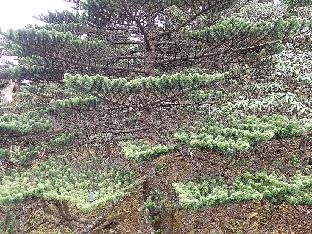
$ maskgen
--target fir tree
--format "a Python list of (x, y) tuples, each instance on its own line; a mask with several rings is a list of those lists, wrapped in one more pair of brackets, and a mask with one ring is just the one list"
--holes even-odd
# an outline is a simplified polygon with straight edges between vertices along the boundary
[[(209, 207), (232, 202), (268, 200), (274, 203), (283, 202), (294, 205), (303, 204), (312, 205), (311, 180), (308, 151), (311, 144), (311, 69), (308, 65), (312, 60), (310, 49), (311, 17), (311, 0), (262, 1), (212, 0), (207, 1), (143, 0), (86, 0), (72, 1), (73, 11), (53, 12), (37, 17), (47, 24), (43, 26), (29, 25), (23, 29), (1, 32), (6, 39), (2, 44), (9, 55), (18, 56), (18, 66), (0, 67), (0, 79), (14, 80), (22, 86), (11, 105), (1, 105), (0, 128), (0, 195), (0, 214), (3, 210), (4, 232), (10, 228), (22, 233), (41, 230), (48, 232), (62, 226), (64, 232), (69, 230), (75, 233), (105, 233), (110, 229), (116, 232), (157, 232), (171, 233), (175, 230), (184, 234), (188, 227), (176, 227), (176, 222), (167, 217), (175, 217), (180, 207), (185, 209)], [(300, 158), (288, 167), (277, 164), (278, 158), (269, 159), (263, 157), (270, 152), (267, 145), (275, 152), (277, 142), (288, 145), (290, 141), (299, 142)], [(259, 156), (249, 158), (251, 167), (247, 168), (235, 161), (252, 154)], [(254, 174), (239, 174), (239, 170), (254, 171)], [(225, 170), (211, 170), (212, 165), (217, 168), (220, 163)], [(289, 177), (275, 177), (273, 173), (280, 173)], [(288, 160), (291, 155), (282, 155)], [(268, 173), (257, 172), (268, 169)]]

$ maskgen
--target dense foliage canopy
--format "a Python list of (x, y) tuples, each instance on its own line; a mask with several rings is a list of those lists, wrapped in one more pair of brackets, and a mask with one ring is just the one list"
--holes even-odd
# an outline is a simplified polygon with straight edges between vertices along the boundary
[[(37, 17), (47, 24), (43, 26), (30, 25), (22, 29), (0, 32), (6, 39), (1, 43), (6, 54), (18, 57), (18, 65), (8, 64), (0, 66), (0, 76), (3, 102), (0, 107), (0, 233), (50, 233), (54, 230), (64, 233), (121, 233), (188, 233), (190, 227), (183, 220), (183, 210), (204, 209), (231, 203), (268, 201), (277, 206), (282, 202), (290, 207), (301, 205), (307, 212), (312, 203), (312, 154), (312, 102), (311, 98), (312, 70), (311, 40), (312, 24), (312, 0), (259, 1), (255, 0), (115, 0), (67, 0), (73, 6), (71, 11), (51, 12)], [(7, 92), (14, 92), (13, 99), (8, 101)], [(283, 224), (281, 232), (290, 231)], [(228, 224), (220, 231), (227, 232)], [(258, 234), (265, 231), (257, 228)], [(312, 214), (306, 212), (304, 218)]]

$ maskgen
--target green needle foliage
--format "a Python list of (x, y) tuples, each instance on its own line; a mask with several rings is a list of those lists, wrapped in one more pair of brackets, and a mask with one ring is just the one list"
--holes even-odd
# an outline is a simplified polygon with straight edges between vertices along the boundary
[(215, 123), (199, 130), (198, 132), (192, 132), (188, 133), (184, 132), (177, 132), (174, 136), (177, 142), (177, 146), (155, 145), (148, 144), (142, 140), (128, 141), (121, 144), (123, 154), (129, 159), (138, 161), (150, 159), (176, 150), (179, 146), (184, 145), (194, 148), (201, 148), (213, 151), (218, 151), (230, 155), (236, 154), (250, 150), (254, 145), (268, 141), (274, 138), (278, 138), (280, 139), (290, 137), (300, 136), (312, 132), (311, 123), (307, 120), (297, 121), (299, 120), (290, 120), (287, 116), (277, 115), (273, 115), (269, 116), (261, 116), (263, 117), (249, 116), (239, 120), (233, 120), (231, 125), (229, 127), (225, 127), (221, 124)]
[(215, 124), (203, 129), (198, 132), (188, 133), (182, 132), (175, 134), (176, 140), (191, 147), (197, 148), (197, 147), (206, 149), (219, 151), (228, 154), (234, 154), (246, 151), (250, 149), (252, 145), (270, 140), (275, 137), (277, 138), (281, 138), (304, 135), (303, 134), (311, 129), (305, 128), (303, 124), (296, 120), (289, 120), (286, 116), (276, 115), (271, 116), (264, 116), (260, 117), (252, 116), (246, 118), (239, 121), (235, 121), (228, 127), (223, 127), (225, 126)]
[(63, 111), (67, 109), (70, 109), (84, 107), (95, 107), (99, 99), (94, 96), (88, 96), (86, 97), (76, 97), (64, 99), (62, 99), (51, 101), (49, 107), (47, 108), (47, 112)]
[[(115, 170), (101, 171), (78, 169), (66, 164), (60, 164), (61, 158), (56, 158), (31, 169), (18, 172), (13, 171), (8, 175), (3, 176), (0, 182), (0, 204), (5, 204), (21, 202), (28, 199), (39, 198), (44, 198), (50, 200), (65, 201), (70, 203), (83, 212), (89, 212), (96, 208), (121, 197), (132, 187), (135, 180), (134, 175), (124, 172)], [(87, 200), (89, 191), (94, 191), (96, 195), (96, 200), (92, 203)]]
[(225, 74), (212, 74), (214, 75), (194, 73), (190, 74), (178, 74), (180, 73), (172, 75), (164, 75), (160, 77), (144, 77), (135, 79), (128, 81), (124, 78), (116, 79), (109, 79), (109, 78), (97, 75), (98, 76), (86, 76), (65, 74), (64, 81), (67, 87), (89, 93), (90, 92), (109, 93), (132, 92), (148, 90), (154, 90), (181, 89), (192, 88), (219, 81), (225, 78)]
[(33, 132), (43, 132), (49, 130), (51, 126), (51, 124), (48, 118), (42, 117), (39, 113), (33, 112), (27, 112), (29, 113), (19, 114), (5, 114), (0, 117), (0, 133), (3, 134), (11, 134), (18, 133), (23, 134)]
[(29, 145), (28, 147), (24, 148), (14, 145), (9, 148), (0, 148), (0, 160), (2, 160), (10, 162), (16, 165), (25, 166), (29, 165), (33, 159), (34, 160), (41, 153), (43, 153), (48, 150), (53, 150), (54, 147), (61, 148), (68, 145), (77, 135), (77, 134), (69, 132), (63, 134), (61, 134), (53, 139), (46, 143), (42, 143), (37, 145)]
[[(263, 173), (245, 174), (238, 178), (227, 178), (234, 183), (228, 185), (221, 179), (208, 180), (201, 183), (175, 183), (182, 178), (192, 178), (206, 173), (207, 164), (214, 165), (212, 151), (218, 152), (218, 158), (229, 160), (251, 160), (245, 155), (256, 145), (260, 149), (266, 141), (273, 149), (255, 150), (252, 154), (265, 154), (267, 150), (276, 152), (282, 144), (287, 154), (300, 155), (302, 163), (308, 164), (312, 127), (311, 76), (312, 72), (311, 1), (287, 0), (277, 3), (267, 0), (126, 0), (122, 1), (100, 0), (66, 0), (72, 10), (49, 12), (36, 17), (46, 24), (28, 26), (17, 30), (1, 31), (0, 53), (17, 58), (17, 63), (0, 62), (0, 152), (0, 217), (1, 231), (13, 230), (18, 233), (40, 232), (41, 226), (47, 232), (61, 225), (75, 233), (117, 232), (168, 233), (165, 227), (173, 227), (165, 217), (176, 209), (172, 200), (178, 197), (182, 208), (200, 208), (232, 202), (269, 200), (275, 203), (304, 204), (311, 205), (311, 179), (309, 167), (286, 165), (306, 174), (283, 178)], [(260, 166), (250, 163), (251, 171), (267, 168), (265, 156)], [(238, 170), (231, 164), (226, 166), (230, 177)], [(119, 203), (120, 199), (130, 192), (135, 192)], [(236, 156), (226, 159), (222, 154)], [(121, 204), (130, 204), (126, 207), (117, 207)], [(206, 157), (196, 157), (195, 152)]]
[[(234, 16), (237, 10), (251, 5), (250, 1), (224, 0), (195, 1), (191, 4), (187, 1), (139, 1), (133, 0), (122, 3), (118, 2), (93, 0), (91, 1), (71, 1), (76, 6), (70, 11), (50, 12), (37, 17), (47, 24), (43, 26), (29, 26), (25, 28), (1, 33), (8, 40), (3, 44), (7, 53), (19, 56), (20, 65), (0, 69), (0, 76), (20, 79), (43, 80), (51, 81), (62, 80), (64, 73), (111, 76), (116, 77), (134, 77), (138, 75), (152, 76), (180, 71), (186, 68), (198, 67), (213, 70), (216, 62), (221, 62), (228, 68), (232, 67), (233, 62), (238, 63), (232, 56), (244, 57), (259, 51), (259, 47), (266, 47), (275, 43), (279, 44), (286, 38), (291, 38), (305, 32), (310, 28), (311, 20), (303, 19), (290, 13), (293, 8), (309, 5), (309, 1), (284, 1), (289, 7), (289, 12), (285, 12), (271, 21), (270, 17), (253, 24), (248, 18)], [(237, 43), (236, 39), (242, 39), (243, 44)], [(231, 46), (232, 50), (224, 49)]]
[(127, 159), (138, 161), (146, 160), (151, 159), (160, 155), (172, 152), (175, 148), (174, 146), (156, 145), (150, 145), (144, 142), (145, 141), (135, 140), (137, 141), (132, 141), (124, 142), (121, 144), (123, 153)]
[(231, 186), (228, 186), (222, 179), (206, 180), (200, 183), (189, 182), (185, 183), (177, 183), (173, 184), (178, 197), (181, 207), (194, 209), (203, 208), (209, 206), (214, 206), (234, 202), (269, 200), (275, 203), (289, 203), (294, 205), (303, 204), (311, 205), (312, 201), (311, 191), (312, 179), (311, 175), (307, 176), (298, 174), (288, 179), (278, 177), (275, 175), (269, 175), (265, 173), (259, 173), (253, 174), (247, 173), (235, 179)]
[(294, 35), (302, 31), (306, 27), (311, 27), (311, 22), (307, 21), (304, 21), (299, 18), (279, 19), (276, 22), (264, 21), (256, 23), (249, 22), (243, 19), (237, 18), (231, 18), (223, 21), (210, 27), (198, 30), (188, 32), (188, 36), (195, 38), (199, 38), (207, 40), (209, 42), (217, 42), (237, 37), (246, 36), (251, 39), (255, 38), (264, 37), (268, 38), (271, 40), (277, 40), (286, 37)]

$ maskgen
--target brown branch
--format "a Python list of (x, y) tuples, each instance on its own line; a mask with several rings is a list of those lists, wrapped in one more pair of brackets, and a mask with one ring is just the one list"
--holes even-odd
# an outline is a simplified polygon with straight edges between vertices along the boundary
[(105, 217), (100, 216), (93, 224), (89, 225), (84, 229), (81, 231), (77, 233), (82, 234), (89, 234), (96, 233), (101, 230), (106, 229), (115, 224), (117, 224), (118, 223), (114, 220), (108, 220), (103, 223), (103, 221), (107, 218)]
[[(257, 49), (261, 48), (265, 46), (273, 44), (280, 41), (281, 40), (274, 40), (266, 43), (264, 43), (257, 45), (253, 45), (253, 46), (236, 49), (233, 49), (230, 47), (226, 50), (221, 51), (213, 53), (202, 54), (198, 56), (188, 57), (187, 60), (194, 60), (202, 58), (206, 58), (213, 57), (215, 56), (224, 54), (228, 52), (236, 53), (237, 52), (242, 52)], [(177, 62), (183, 60), (185, 60), (185, 57), (181, 57), (177, 58), (164, 60), (157, 62), (157, 65), (160, 65), (164, 63), (168, 63)]]
[(142, 34), (144, 39), (144, 43), (146, 47), (146, 50), (150, 50), (150, 44), (148, 38), (147, 32), (146, 32), (144, 27), (140, 21), (134, 16), (133, 15), (130, 11), (127, 6), (127, 3), (124, 1), (122, 1), (122, 4), (124, 8), (126, 13), (130, 18), (130, 19), (134, 21)]
[(97, 65), (93, 65), (89, 63), (85, 63), (76, 61), (69, 60), (65, 58), (64, 57), (49, 53), (48, 51), (39, 49), (40, 48), (35, 48), (27, 44), (10, 38), (10, 40), (27, 48), (33, 51), (43, 57), (47, 57), (58, 60), (62, 61), (70, 65), (76, 65), (76, 66), (92, 68), (103, 70), (113, 70), (130, 72), (139, 73), (145, 73), (144, 71), (136, 69), (127, 68), (119, 67), (107, 66)]
[[(176, 28), (172, 30), (163, 32), (164, 33), (160, 33), (159, 36), (169, 35), (170, 34), (181, 29), (182, 28), (186, 26), (197, 19), (198, 17), (202, 16), (202, 15), (207, 13), (212, 7), (211, 5), (210, 5), (206, 7), (201, 10), (180, 25)], [(221, 2), (216, 3), (218, 4)]]
[(38, 134), (50, 136), (54, 133), (62, 133), (65, 131), (61, 130), (56, 130), (56, 131), (40, 132), (34, 132), (23, 134), (0, 134), (0, 137), (6, 138), (19, 137), (17, 138), (28, 136), (26, 137), (34, 136), (38, 136)]

